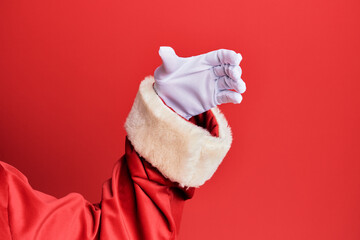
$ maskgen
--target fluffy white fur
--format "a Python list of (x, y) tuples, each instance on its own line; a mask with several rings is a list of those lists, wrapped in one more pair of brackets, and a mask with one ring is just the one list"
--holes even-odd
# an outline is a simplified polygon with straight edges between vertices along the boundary
[(205, 129), (189, 122), (179, 116), (165, 105), (163, 103), (153, 89), (154, 78), (150, 76), (144, 79), (141, 84), (133, 105), (125, 124), (125, 128), (129, 139), (137, 152), (155, 167), (166, 177), (172, 181), (177, 182), (182, 186), (193, 187), (198, 187), (211, 178), (230, 148), (232, 140), (231, 130), (225, 118), (218, 108), (213, 108), (212, 110), (219, 125), (219, 137), (214, 137)]

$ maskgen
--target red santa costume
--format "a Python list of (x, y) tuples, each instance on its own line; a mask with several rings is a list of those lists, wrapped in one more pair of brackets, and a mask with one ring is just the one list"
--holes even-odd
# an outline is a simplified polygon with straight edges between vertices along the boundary
[(192, 197), (195, 187), (199, 187), (212, 176), (230, 148), (232, 138), (230, 129), (225, 118), (216, 107), (192, 118), (188, 121), (177, 114), (165, 105), (155, 92), (153, 88), (154, 78), (148, 77), (141, 84), (133, 105), (125, 124), (127, 135), (124, 155), (115, 165), (112, 176), (103, 186), (101, 203), (93, 204), (85, 200), (80, 194), (72, 193), (59, 199), (32, 189), (25, 176), (13, 167), (0, 161), (0, 240), (12, 239), (16, 240), (49, 239), (53, 240), (82, 239), (175, 239), (178, 231), (184, 201)]

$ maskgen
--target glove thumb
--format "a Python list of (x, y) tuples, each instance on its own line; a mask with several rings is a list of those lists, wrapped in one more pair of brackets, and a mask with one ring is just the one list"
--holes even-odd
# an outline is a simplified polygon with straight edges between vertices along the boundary
[(179, 68), (180, 63), (179, 58), (176, 54), (173, 48), (166, 46), (161, 46), (159, 50), (159, 56), (161, 57), (163, 64), (163, 70), (168, 73), (170, 73), (174, 71)]

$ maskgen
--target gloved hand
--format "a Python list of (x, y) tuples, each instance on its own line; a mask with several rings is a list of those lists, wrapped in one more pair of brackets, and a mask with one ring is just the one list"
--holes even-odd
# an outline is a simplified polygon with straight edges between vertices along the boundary
[(246, 85), (241, 79), (241, 69), (239, 65), (242, 58), (240, 54), (231, 50), (221, 49), (197, 56), (185, 58), (178, 57), (175, 52), (171, 47), (160, 47), (159, 54), (164, 63), (156, 69), (154, 73), (155, 82), (154, 88), (159, 97), (171, 108), (178, 114), (186, 119), (204, 112), (218, 105), (225, 103), (239, 103), (243, 100), (241, 95), (246, 89)]

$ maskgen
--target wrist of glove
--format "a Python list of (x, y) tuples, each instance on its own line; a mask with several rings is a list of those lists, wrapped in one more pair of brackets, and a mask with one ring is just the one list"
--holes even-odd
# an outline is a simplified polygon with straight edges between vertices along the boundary
[(241, 94), (245, 92), (246, 86), (244, 82), (241, 78), (241, 69), (239, 65), (242, 58), (240, 54), (231, 50), (221, 49), (204, 54), (186, 58), (178, 57), (175, 52), (171, 47), (160, 47), (159, 54), (163, 63), (155, 70), (154, 75), (155, 81), (154, 88), (159, 97), (171, 108), (178, 114), (186, 119), (204, 112), (218, 105), (226, 103), (233, 103), (237, 104), (241, 102), (242, 98)]

